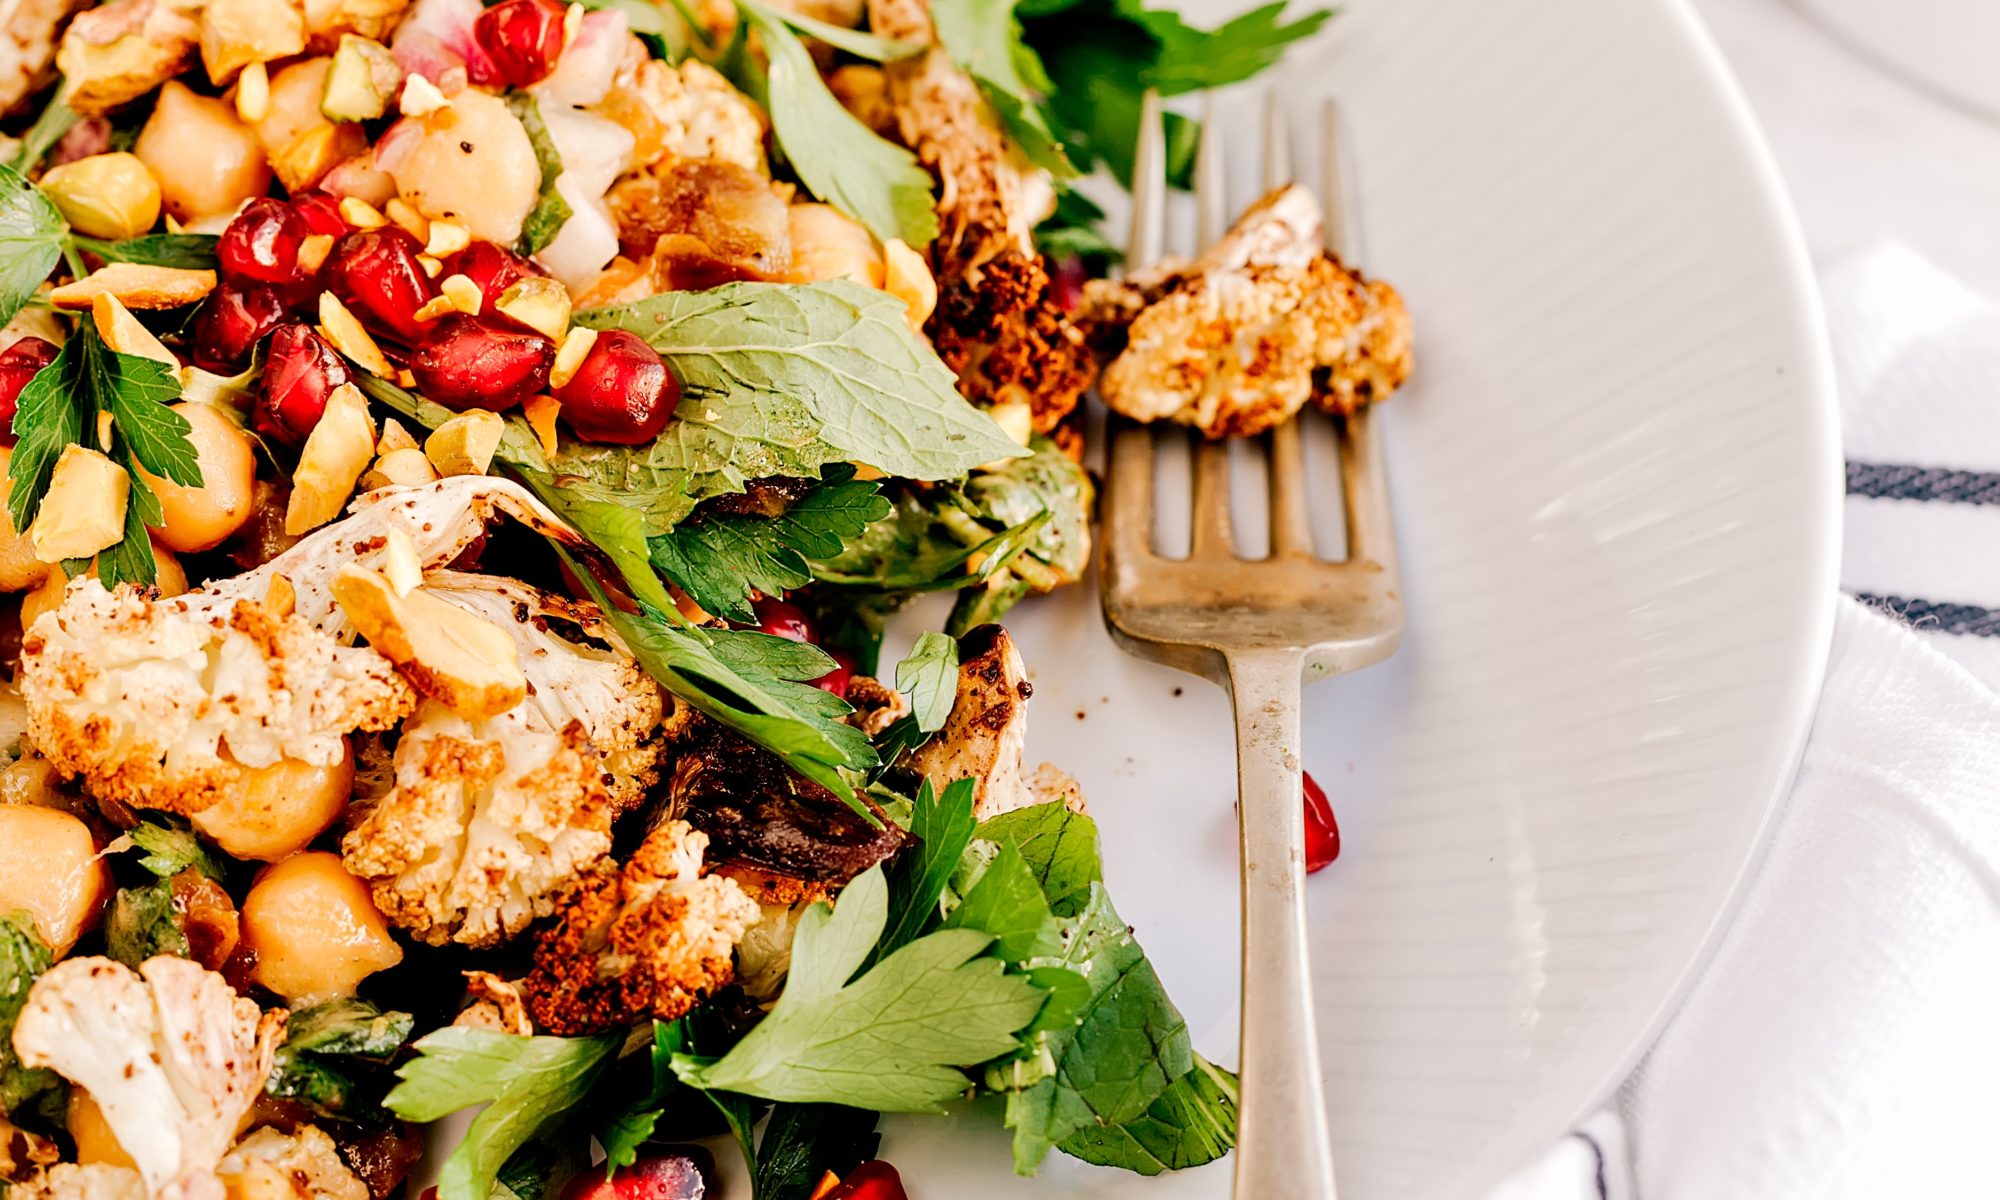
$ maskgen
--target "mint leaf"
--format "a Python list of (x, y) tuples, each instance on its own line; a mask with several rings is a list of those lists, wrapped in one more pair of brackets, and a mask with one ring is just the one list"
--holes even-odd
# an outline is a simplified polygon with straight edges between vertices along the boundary
[(1014, 844), (1003, 845), (944, 921), (944, 928), (972, 928), (995, 936), (995, 953), (1011, 962), (1021, 962), (1041, 956), (1057, 954), (1061, 948), (1058, 940), (1061, 929), (1039, 881)]
[(57, 208), (13, 167), (0, 166), (0, 325), (12, 319), (61, 260), (66, 226)]
[(978, 839), (1013, 846), (1042, 887), (1051, 910), (1060, 917), (1078, 916), (1088, 902), (1092, 886), (1102, 880), (1097, 831), (1094, 820), (1057, 802), (1027, 807), (998, 815), (981, 824), (976, 833)]
[(561, 158), (542, 118), (536, 98), (525, 93), (515, 92), (506, 97), (508, 106), (527, 132), (541, 173), (540, 190), (537, 202), (524, 219), (516, 249), (524, 255), (535, 255), (548, 246), (573, 214), (570, 207), (557, 190), (557, 180), (564, 170)]
[[(895, 498), (893, 511), (851, 539), (837, 556), (814, 560), (810, 565), (814, 578), (821, 583), (882, 593), (911, 593), (966, 588), (985, 583), (1027, 549), (1050, 520), (1042, 513), (1019, 525), (995, 532), (984, 525), (952, 496), (920, 495), (908, 490)], [(966, 569), (976, 558), (978, 567)]]
[(959, 654), (957, 640), (943, 633), (927, 632), (919, 637), (910, 655), (897, 665), (895, 676), (896, 689), (909, 697), (912, 715), (920, 732), (933, 733), (942, 728), (955, 703), (958, 678)]
[(0, 913), (0, 1114), (21, 1112), (27, 1104), (61, 1088), (61, 1080), (52, 1070), (24, 1068), (13, 1046), (12, 1033), (34, 981), (52, 965), (55, 955), (41, 939), (32, 916), (24, 911)]
[(888, 889), (877, 867), (850, 882), (833, 910), (814, 904), (800, 917), (788, 985), (770, 1014), (721, 1059), (710, 1062), (682, 1055), (673, 1064), (679, 1077), (694, 1086), (786, 1101), (840, 1103), (882, 1111), (933, 1112), (970, 1086), (964, 1069), (1015, 1049), (1017, 1031), (1030, 1022), (1043, 1003), (1043, 993), (1021, 977), (1006, 975), (999, 960), (981, 956), (992, 939), (974, 930), (944, 930), (922, 937), (895, 951), (850, 984), (841, 975), (859, 962), (853, 948), (871, 946), (882, 932), (888, 913)]
[(930, 8), (939, 40), (959, 66), (977, 82), (1012, 139), (1032, 162), (1062, 179), (1078, 173), (1065, 154), (1061, 140), (1049, 125), (1036, 98), (1053, 87), (1037, 53), (1023, 40), (1021, 25), (1015, 14), (1016, 0), (936, 0)]
[(1313, 35), (1334, 15), (1331, 9), (1312, 10), (1294, 21), (1284, 22), (1285, 0), (1277, 0), (1242, 14), (1210, 31), (1189, 25), (1172, 9), (1147, 9), (1137, 0), (1117, 0), (1117, 11), (1152, 35), (1160, 45), (1159, 53), (1145, 74), (1145, 84), (1168, 96), (1227, 85), (1249, 79), (1275, 64), (1291, 44)]
[(512, 1154), (584, 1098), (618, 1046), (618, 1038), (523, 1037), (464, 1027), (443, 1027), (415, 1043), (416, 1056), (396, 1069), (400, 1083), (385, 1097), (385, 1106), (405, 1120), (428, 1122), (476, 1104), (487, 1104), (446, 1161), (439, 1182), (439, 1200), (487, 1200), (498, 1175)]
[(874, 482), (852, 481), (815, 487), (777, 517), (719, 516), (687, 524), (651, 540), (652, 562), (705, 610), (742, 623), (756, 620), (749, 598), (753, 589), (774, 597), (812, 582), (808, 558), (838, 555), (848, 538), (857, 537), (874, 521), (888, 514), (890, 506)]
[(76, 247), (109, 262), (123, 262), (198, 270), (216, 268), (218, 236), (212, 235), (180, 234), (158, 234), (110, 242), (72, 233), (71, 240)]
[[(841, 279), (809, 285), (734, 283), (703, 292), (668, 292), (631, 305), (583, 310), (575, 319), (586, 327), (625, 329), (646, 339), (669, 363), (684, 388), (675, 423), (718, 421), (755, 397), (784, 397), (803, 411), (805, 428), (786, 430), (794, 441), (816, 442), (828, 452), (811, 463), (743, 463), (732, 453), (724, 457), (748, 478), (774, 474), (799, 475), (836, 458), (858, 461), (903, 479), (953, 479), (981, 464), (1027, 454), (987, 416), (959, 396), (954, 376), (903, 319), (903, 303), (888, 294)], [(768, 412), (757, 433), (773, 434)], [(698, 463), (671, 463), (691, 473)]]
[(938, 921), (940, 897), (970, 842), (976, 822), (973, 813), (975, 783), (970, 779), (956, 780), (939, 795), (927, 778), (921, 785), (913, 803), (909, 828), (917, 843), (895, 863), (891, 891), (890, 919), (874, 950), (873, 960), (879, 960), (911, 941)]
[(770, 62), (763, 89), (779, 147), (810, 193), (861, 223), (884, 242), (898, 237), (913, 248), (923, 248), (937, 235), (938, 223), (932, 196), (932, 178), (911, 152), (882, 138), (847, 111), (829, 91), (806, 47), (777, 14), (753, 0), (736, 0), (745, 24), (759, 33)]
[(760, 1141), (753, 1178), (753, 1194), (757, 1200), (809, 1200), (817, 1184), (829, 1172), (843, 1177), (862, 1161), (873, 1157), (880, 1140), (876, 1133), (877, 1113), (838, 1104), (777, 1104), (773, 1108)]
[(1061, 1150), (1086, 1162), (1129, 1170), (1143, 1175), (1200, 1165), (1217, 1159), (1235, 1146), (1239, 1082), (1233, 1074), (1196, 1055), (1193, 1069), (1173, 1082), (1141, 1116), (1119, 1125), (1086, 1127), (1060, 1143)]

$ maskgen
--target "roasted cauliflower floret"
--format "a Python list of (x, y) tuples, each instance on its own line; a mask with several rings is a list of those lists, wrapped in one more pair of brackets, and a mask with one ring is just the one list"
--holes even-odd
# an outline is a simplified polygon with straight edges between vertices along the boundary
[(199, 43), (199, 18), (205, 0), (116, 0), (81, 14), (67, 28), (57, 54), (57, 64), (64, 77), (70, 106), (83, 115), (98, 115), (147, 93), (193, 64)]
[(1256, 435), (1288, 420), (1310, 400), (1331, 413), (1348, 414), (1391, 393), (1406, 379), (1411, 367), (1411, 323), (1398, 293), (1384, 282), (1367, 280), (1321, 250), (1321, 213), (1309, 190), (1290, 184), (1259, 200), (1227, 235), (1191, 264), (1171, 264), (1118, 281), (1095, 281), (1085, 289), (1085, 322), (1094, 341), (1120, 351), (1100, 377), (1100, 393), (1111, 408), (1138, 421), (1169, 420), (1194, 426), (1209, 438)]
[(685, 159), (717, 159), (767, 178), (770, 170), (764, 151), (765, 118), (759, 108), (716, 70), (693, 58), (674, 66), (655, 58), (634, 56), (626, 65), (599, 111), (634, 135), (634, 162), (662, 169)]
[(139, 806), (192, 814), (223, 798), (248, 769), (288, 759), (327, 767), (344, 757), (346, 733), (388, 728), (413, 709), (414, 696), (407, 682), (375, 651), (344, 645), (296, 614), (256, 599), (197, 594), (154, 600), (131, 588), (112, 592), (88, 577), (73, 581), (60, 607), (37, 620), (23, 641), (19, 683), (28, 707), (28, 738), (64, 778), (81, 776), (95, 794)]
[(624, 1029), (649, 1017), (669, 1020), (682, 1015), (733, 978), (732, 952), (759, 917), (759, 906), (730, 878), (702, 873), (707, 837), (681, 820), (669, 820), (656, 827), (621, 868), (604, 863), (574, 883), (559, 900), (557, 922), (539, 937), (532, 970), (522, 985), (535, 1026), (549, 1033), (570, 1036)]
[(975, 780), (975, 814), (982, 820), (1006, 811), (1059, 800), (1080, 812), (1084, 806), (1081, 792), (1074, 779), (1049, 764), (1042, 764), (1031, 778), (1024, 774), (1027, 703), (1032, 692), (1021, 657), (1007, 632), (995, 624), (974, 628), (961, 639), (961, 661), (954, 705), (941, 731), (907, 758), (906, 767), (940, 786), (963, 777)]
[(7, 1191), (8, 1200), (149, 1200), (145, 1181), (138, 1171), (128, 1167), (106, 1163), (78, 1164), (60, 1162), (12, 1186)]
[(341, 1158), (334, 1142), (325, 1132), (312, 1125), (302, 1125), (289, 1134), (271, 1126), (257, 1129), (238, 1142), (219, 1163), (216, 1171), (226, 1187), (229, 1200), (371, 1200), (368, 1187)]
[[(163, 956), (148, 959), (137, 972), (107, 957), (74, 958), (58, 964), (35, 982), (13, 1032), (14, 1046), (24, 1065), (49, 1068), (87, 1089), (154, 1200), (221, 1200), (225, 1190), (215, 1171), (268, 1076), (285, 1017), (282, 1009), (262, 1014), (254, 1002), (238, 996), (222, 976), (184, 959)], [(122, 1195), (125, 1189), (114, 1180), (80, 1181), (92, 1192)]]
[(343, 863), (367, 884), (384, 917), (426, 943), (487, 947), (505, 940), (554, 909), (554, 892), (571, 877), (609, 852), (613, 808), (600, 761), (579, 722), (556, 731), (543, 728), (526, 704), (484, 721), (470, 721), (428, 700), (405, 725), (394, 754), (395, 786), (378, 800), (356, 802), (357, 821), (342, 840)]

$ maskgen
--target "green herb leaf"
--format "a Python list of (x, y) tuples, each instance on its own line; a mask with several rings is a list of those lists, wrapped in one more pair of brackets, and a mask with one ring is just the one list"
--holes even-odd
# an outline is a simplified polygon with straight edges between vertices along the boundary
[[(1023, 553), (1048, 522), (1048, 514), (1041, 514), (1020, 525), (993, 533), (950, 497), (921, 496), (908, 490), (895, 498), (893, 511), (851, 540), (838, 556), (811, 562), (813, 577), (821, 583), (876, 592), (909, 594), (964, 588), (985, 583)], [(977, 569), (965, 569), (976, 558)]]
[(931, 11), (939, 39), (954, 61), (977, 82), (1011, 137), (1031, 161), (1062, 179), (1078, 173), (1064, 152), (1062, 142), (1049, 125), (1037, 99), (1053, 87), (1037, 53), (1023, 40), (1021, 25), (1015, 14), (1015, 0), (934, 0)]
[(953, 781), (940, 796), (927, 778), (921, 785), (913, 803), (909, 828), (917, 843), (894, 863), (891, 892), (890, 918), (868, 961), (879, 961), (938, 923), (940, 898), (972, 838), (976, 821), (973, 813), (975, 782), (969, 779)]
[(757, 1151), (752, 1191), (756, 1200), (809, 1200), (820, 1180), (829, 1172), (844, 1176), (862, 1161), (873, 1157), (880, 1140), (875, 1131), (879, 1117), (876, 1112), (835, 1104), (780, 1104), (773, 1107)]
[(117, 889), (105, 921), (106, 951), (114, 959), (135, 968), (149, 958), (162, 954), (185, 958), (190, 956), (190, 945), (173, 906), (171, 879), (157, 879), (149, 884)]
[(959, 653), (956, 639), (943, 633), (927, 632), (919, 637), (910, 655), (897, 665), (895, 676), (896, 688), (909, 698), (913, 716), (920, 731), (931, 734), (942, 728), (954, 705), (958, 678)]
[(66, 89), (58, 88), (51, 96), (31, 128), (24, 134), (20, 145), (8, 166), (23, 177), (30, 174), (52, 148), (81, 120), (81, 116), (70, 107), (66, 99)]
[(872, 522), (888, 514), (890, 506), (874, 482), (852, 481), (815, 487), (777, 517), (722, 516), (684, 525), (651, 540), (652, 562), (705, 610), (741, 622), (755, 621), (749, 593), (754, 589), (768, 595), (779, 595), (812, 582), (807, 557), (828, 557), (840, 553), (847, 539), (859, 536)]
[(915, 56), (926, 48), (919, 43), (888, 38), (853, 28), (834, 24), (795, 11), (772, 9), (769, 14), (804, 35), (824, 42), (851, 55), (880, 63), (896, 61)]
[(221, 866), (200, 844), (192, 830), (166, 824), (157, 819), (147, 818), (127, 833), (136, 847), (146, 852), (146, 856), (137, 861), (139, 866), (158, 877), (169, 878), (192, 867), (217, 882), (224, 878)]
[(982, 823), (975, 832), (978, 839), (1015, 847), (1043, 890), (1050, 908), (1057, 916), (1070, 917), (1079, 914), (1088, 902), (1092, 886), (1102, 880), (1096, 824), (1088, 816), (1070, 811), (1064, 804), (1056, 803), (1031, 806), (998, 815)]
[(426, 1122), (477, 1104), (486, 1104), (445, 1163), (439, 1182), (439, 1200), (487, 1200), (498, 1174), (513, 1153), (584, 1098), (618, 1046), (617, 1038), (523, 1037), (464, 1027), (445, 1027), (415, 1043), (416, 1056), (396, 1069), (401, 1081), (385, 1098), (386, 1107), (407, 1120)]
[[(888, 294), (841, 279), (810, 285), (736, 283), (703, 292), (668, 292), (628, 306), (583, 310), (575, 319), (586, 327), (625, 329), (642, 337), (668, 360), (684, 388), (675, 423), (714, 422), (732, 406), (757, 398), (786, 397), (802, 407), (808, 428), (788, 431), (793, 442), (815, 440), (832, 452), (810, 466), (838, 458), (861, 462), (892, 476), (924, 480), (954, 479), (980, 464), (1027, 454), (988, 417), (958, 395), (954, 376), (903, 319), (903, 304)], [(747, 462), (725, 453), (747, 480), (761, 475), (805, 473), (793, 465)], [(756, 425), (767, 437), (774, 432), (768, 409)]]
[(1193, 1069), (1173, 1082), (1141, 1116), (1119, 1125), (1089, 1125), (1061, 1142), (1061, 1150), (1086, 1162), (1129, 1170), (1144, 1175), (1200, 1165), (1216, 1160), (1235, 1146), (1239, 1082), (1233, 1074), (1196, 1055)]
[(1278, 0), (1246, 12), (1220, 26), (1206, 31), (1187, 24), (1174, 9), (1147, 10), (1139, 0), (1117, 0), (1117, 11), (1156, 38), (1161, 49), (1145, 75), (1145, 83), (1166, 96), (1224, 86), (1254, 77), (1276, 63), (1290, 44), (1314, 35), (1334, 15), (1331, 9), (1314, 9), (1292, 22), (1283, 21), (1286, 0)]
[(52, 1070), (24, 1068), (12, 1043), (12, 1032), (35, 980), (52, 965), (55, 957), (50, 948), (42, 942), (32, 916), (24, 911), (0, 913), (0, 1114), (19, 1112), (32, 1101), (61, 1087), (61, 1080)]
[(647, 1092), (595, 1134), (606, 1153), (605, 1170), (607, 1179), (617, 1168), (635, 1163), (639, 1147), (652, 1138), (665, 1106), (675, 1093), (685, 1089), (670, 1067), (672, 1057), (687, 1048), (686, 1021), (680, 1020), (669, 1022), (654, 1020), (653, 1040), (647, 1051), (651, 1082)]
[(959, 905), (945, 918), (944, 928), (970, 928), (989, 933), (995, 937), (995, 952), (1011, 962), (1023, 962), (1034, 957), (1058, 954), (1060, 928), (1041, 885), (1015, 845), (1005, 843), (965, 893)]
[(851, 881), (832, 910), (814, 904), (800, 917), (786, 989), (769, 1015), (721, 1059), (710, 1062), (684, 1056), (674, 1060), (675, 1071), (690, 1085), (786, 1101), (844, 1103), (882, 1111), (933, 1112), (969, 1086), (964, 1069), (1015, 1049), (1017, 1032), (1041, 1009), (1044, 993), (1022, 978), (1005, 974), (999, 960), (980, 956), (992, 939), (972, 930), (941, 930), (904, 945), (851, 983), (844, 978), (881, 934), (888, 914), (888, 888), (878, 867)]
[(115, 241), (109, 241), (72, 234), (71, 241), (76, 247), (110, 262), (122, 262), (196, 270), (215, 269), (217, 262), (218, 236), (190, 234), (160, 234)]
[(368, 1001), (352, 998), (333, 1000), (295, 1010), (290, 1016), (281, 1053), (308, 1053), (350, 1056), (385, 1060), (401, 1048), (414, 1027), (414, 1017), (408, 1012), (384, 1011)]
[(536, 204), (523, 221), (522, 230), (516, 249), (525, 256), (539, 253), (553, 241), (572, 214), (571, 208), (558, 192), (556, 183), (564, 168), (559, 154), (543, 120), (536, 98), (523, 92), (514, 92), (507, 97), (507, 104), (528, 134), (541, 174), (540, 193)]
[(285, 1040), (277, 1051), (264, 1090), (269, 1096), (300, 1102), (325, 1118), (350, 1121), (382, 1120), (381, 1100), (386, 1087), (386, 1063), (409, 1038), (415, 1019), (409, 1012), (386, 1012), (360, 999), (339, 999), (295, 1010), (287, 1023)]
[(863, 224), (883, 242), (898, 237), (913, 248), (923, 248), (936, 236), (938, 225), (932, 194), (932, 178), (911, 152), (880, 137), (845, 109), (828, 89), (806, 47), (779, 16), (754, 0), (737, 0), (744, 23), (758, 31), (770, 61), (764, 87), (778, 145), (810, 193)]
[(39, 190), (12, 167), (0, 166), (0, 325), (10, 320), (33, 295), (61, 260), (66, 226), (58, 210)]

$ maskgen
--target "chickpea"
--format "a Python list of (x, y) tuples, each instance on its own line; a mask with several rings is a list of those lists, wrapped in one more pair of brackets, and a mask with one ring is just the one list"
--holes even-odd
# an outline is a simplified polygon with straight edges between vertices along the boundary
[(23, 911), (31, 916), (41, 939), (59, 955), (66, 952), (85, 931), (96, 923), (109, 892), (110, 880), (89, 827), (77, 817), (54, 809), (10, 804), (0, 808), (0, 913)]
[(869, 287), (882, 288), (885, 270), (883, 256), (866, 229), (826, 204), (799, 204), (788, 209), (792, 256), (786, 282), (810, 283), (845, 277)]
[[(23, 596), (21, 606), (22, 630), (29, 630), (38, 617), (58, 607), (62, 602), (69, 580), (62, 570), (52, 568), (38, 587)], [(162, 597), (180, 595), (188, 590), (187, 578), (183, 569), (171, 553), (155, 543), (151, 546), (156, 568), (156, 585)], [(87, 574), (93, 578), (98, 577), (97, 565), (94, 560)]]
[(73, 1085), (70, 1089), (66, 1115), (67, 1129), (76, 1145), (77, 1153), (76, 1161), (80, 1164), (99, 1163), (133, 1168), (137, 1165), (118, 1140), (93, 1097), (82, 1087)]
[(266, 767), (248, 769), (239, 788), (223, 800), (191, 815), (194, 827), (235, 858), (273, 862), (303, 849), (338, 818), (351, 796), (354, 773), (353, 755), (350, 748), (339, 762), (325, 767), (294, 760), (283, 760)]
[(212, 404), (186, 400), (171, 406), (191, 423), (189, 438), (195, 450), (202, 479), (200, 486), (185, 487), (141, 470), (140, 475), (157, 496), (165, 519), (153, 535), (169, 549), (185, 554), (211, 549), (236, 532), (251, 516), (256, 457), (249, 437)]
[(167, 211), (182, 223), (229, 214), (249, 199), (265, 194), (272, 179), (264, 151), (255, 134), (223, 100), (198, 95), (178, 81), (169, 81), (159, 90), (154, 109), (133, 146), (133, 153), (150, 169), (159, 184)]
[[(50, 565), (41, 562), (34, 555), (30, 540), (14, 528), (11, 516), (4, 503), (0, 501), (0, 592), (18, 592), (33, 588), (42, 583), (51, 572)], [(6, 475), (6, 470), (11, 458), (12, 448), (0, 446), (0, 496), (12, 486)]]
[(363, 978), (401, 962), (402, 954), (363, 883), (346, 872), (337, 854), (306, 850), (265, 869), (254, 882), (242, 908), (242, 941), (256, 954), (255, 981), (293, 1002), (313, 1002), (351, 995)]
[(136, 237), (150, 230), (158, 220), (163, 202), (160, 186), (144, 163), (132, 153), (116, 152), (88, 156), (49, 169), (39, 184), (73, 229), (90, 237), (117, 240)]

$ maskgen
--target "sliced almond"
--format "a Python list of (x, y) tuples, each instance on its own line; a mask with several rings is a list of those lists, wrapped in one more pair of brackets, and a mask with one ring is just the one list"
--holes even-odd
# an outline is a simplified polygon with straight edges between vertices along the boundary
[(129, 308), (158, 309), (181, 307), (199, 302), (213, 290), (216, 284), (216, 272), (129, 263), (110, 263), (83, 278), (55, 288), (48, 295), (49, 302), (58, 309), (79, 310), (91, 308), (97, 295), (112, 295)]
[(574, 0), (566, 8), (564, 22), (564, 46), (574, 44), (580, 34), (585, 13), (585, 5)]
[(388, 451), (380, 454), (371, 468), (359, 481), (359, 490), (366, 491), (389, 486), (420, 486), (437, 481), (438, 474), (421, 448), (412, 446)]
[(421, 74), (411, 73), (405, 79), (399, 102), (400, 110), (404, 116), (417, 117), (436, 111), (449, 105), (449, 100), (430, 80)]
[(505, 289), (493, 304), (496, 311), (557, 341), (564, 339), (570, 324), (572, 301), (567, 288), (554, 278), (531, 276), (517, 281)]
[(290, 578), (282, 573), (273, 573), (268, 583), (263, 605), (275, 616), (281, 618), (288, 616), (294, 611), (296, 604), (296, 590)]
[(428, 277), (435, 279), (442, 273), (442, 264), (440, 260), (425, 254), (419, 253), (415, 258)]
[(406, 597), (423, 583), (423, 567), (413, 542), (401, 528), (391, 526), (385, 535), (383, 551), (383, 573), (399, 597)]
[(113, 414), (109, 411), (99, 410), (96, 415), (95, 427), (97, 448), (107, 454), (111, 451), (114, 439), (115, 421)]
[(560, 403), (546, 393), (531, 397), (523, 403), (523, 414), (546, 454), (553, 455), (558, 452), (556, 422), (560, 409)]
[(389, 220), (393, 222), (420, 242), (427, 242), (429, 237), (429, 222), (415, 207), (399, 196), (389, 200), (385, 206), (384, 211)]
[(176, 371), (180, 369), (179, 361), (150, 330), (137, 320), (120, 300), (105, 292), (93, 298), (91, 305), (94, 323), (103, 342), (114, 352), (154, 360)]
[(444, 279), (440, 285), (441, 295), (449, 301), (453, 309), (471, 316), (478, 316), (483, 306), (483, 292), (467, 275), (455, 274)]
[(296, 261), (301, 270), (308, 274), (316, 273), (329, 255), (336, 239), (330, 234), (311, 234), (302, 240), (296, 257)]
[(442, 423), (425, 441), (425, 453), (441, 476), (482, 475), (486, 473), (505, 429), (505, 421), (497, 413), (475, 409), (457, 415)]
[(466, 226), (453, 221), (437, 220), (430, 223), (424, 252), (441, 260), (467, 248), (471, 243), (471, 235)]
[(123, 540), (131, 480), (125, 469), (101, 453), (73, 443), (63, 449), (52, 472), (49, 486), (28, 535), (35, 559), (53, 565), (72, 558), (89, 558)]
[(354, 491), (356, 483), (374, 456), (375, 436), (365, 399), (352, 383), (341, 385), (330, 394), (325, 410), (305, 442), (293, 478), (293, 488), (286, 511), (285, 533), (299, 535), (336, 518)]
[(271, 99), (268, 71), (263, 62), (254, 62), (244, 67), (236, 85), (235, 106), (239, 118), (248, 124), (254, 124), (263, 120), (270, 113)]
[(319, 299), (320, 332), (336, 350), (378, 378), (390, 378), (395, 372), (373, 338), (339, 299), (330, 292), (322, 292)]
[(550, 384), (552, 388), (560, 388), (566, 385), (576, 374), (594, 346), (598, 333), (595, 329), (578, 326), (572, 328), (564, 336), (550, 371)]
[(386, 455), (397, 450), (420, 448), (420, 444), (410, 432), (395, 418), (386, 418), (383, 423), (377, 444), (377, 455)]
[(441, 294), (424, 302), (413, 314), (413, 320), (420, 322), (427, 322), (458, 311), (450, 298)]
[(358, 230), (369, 230), (383, 227), (389, 223), (387, 217), (373, 205), (358, 197), (348, 196), (339, 200), (338, 209), (343, 220), (349, 225)]
[(420, 693), (445, 705), (469, 719), (485, 719), (510, 710), (525, 700), (526, 684), (514, 639), (498, 626), (420, 589), (401, 596), (383, 573), (350, 563), (341, 568), (332, 585), (334, 596), (351, 623), (376, 651), (396, 665)]

